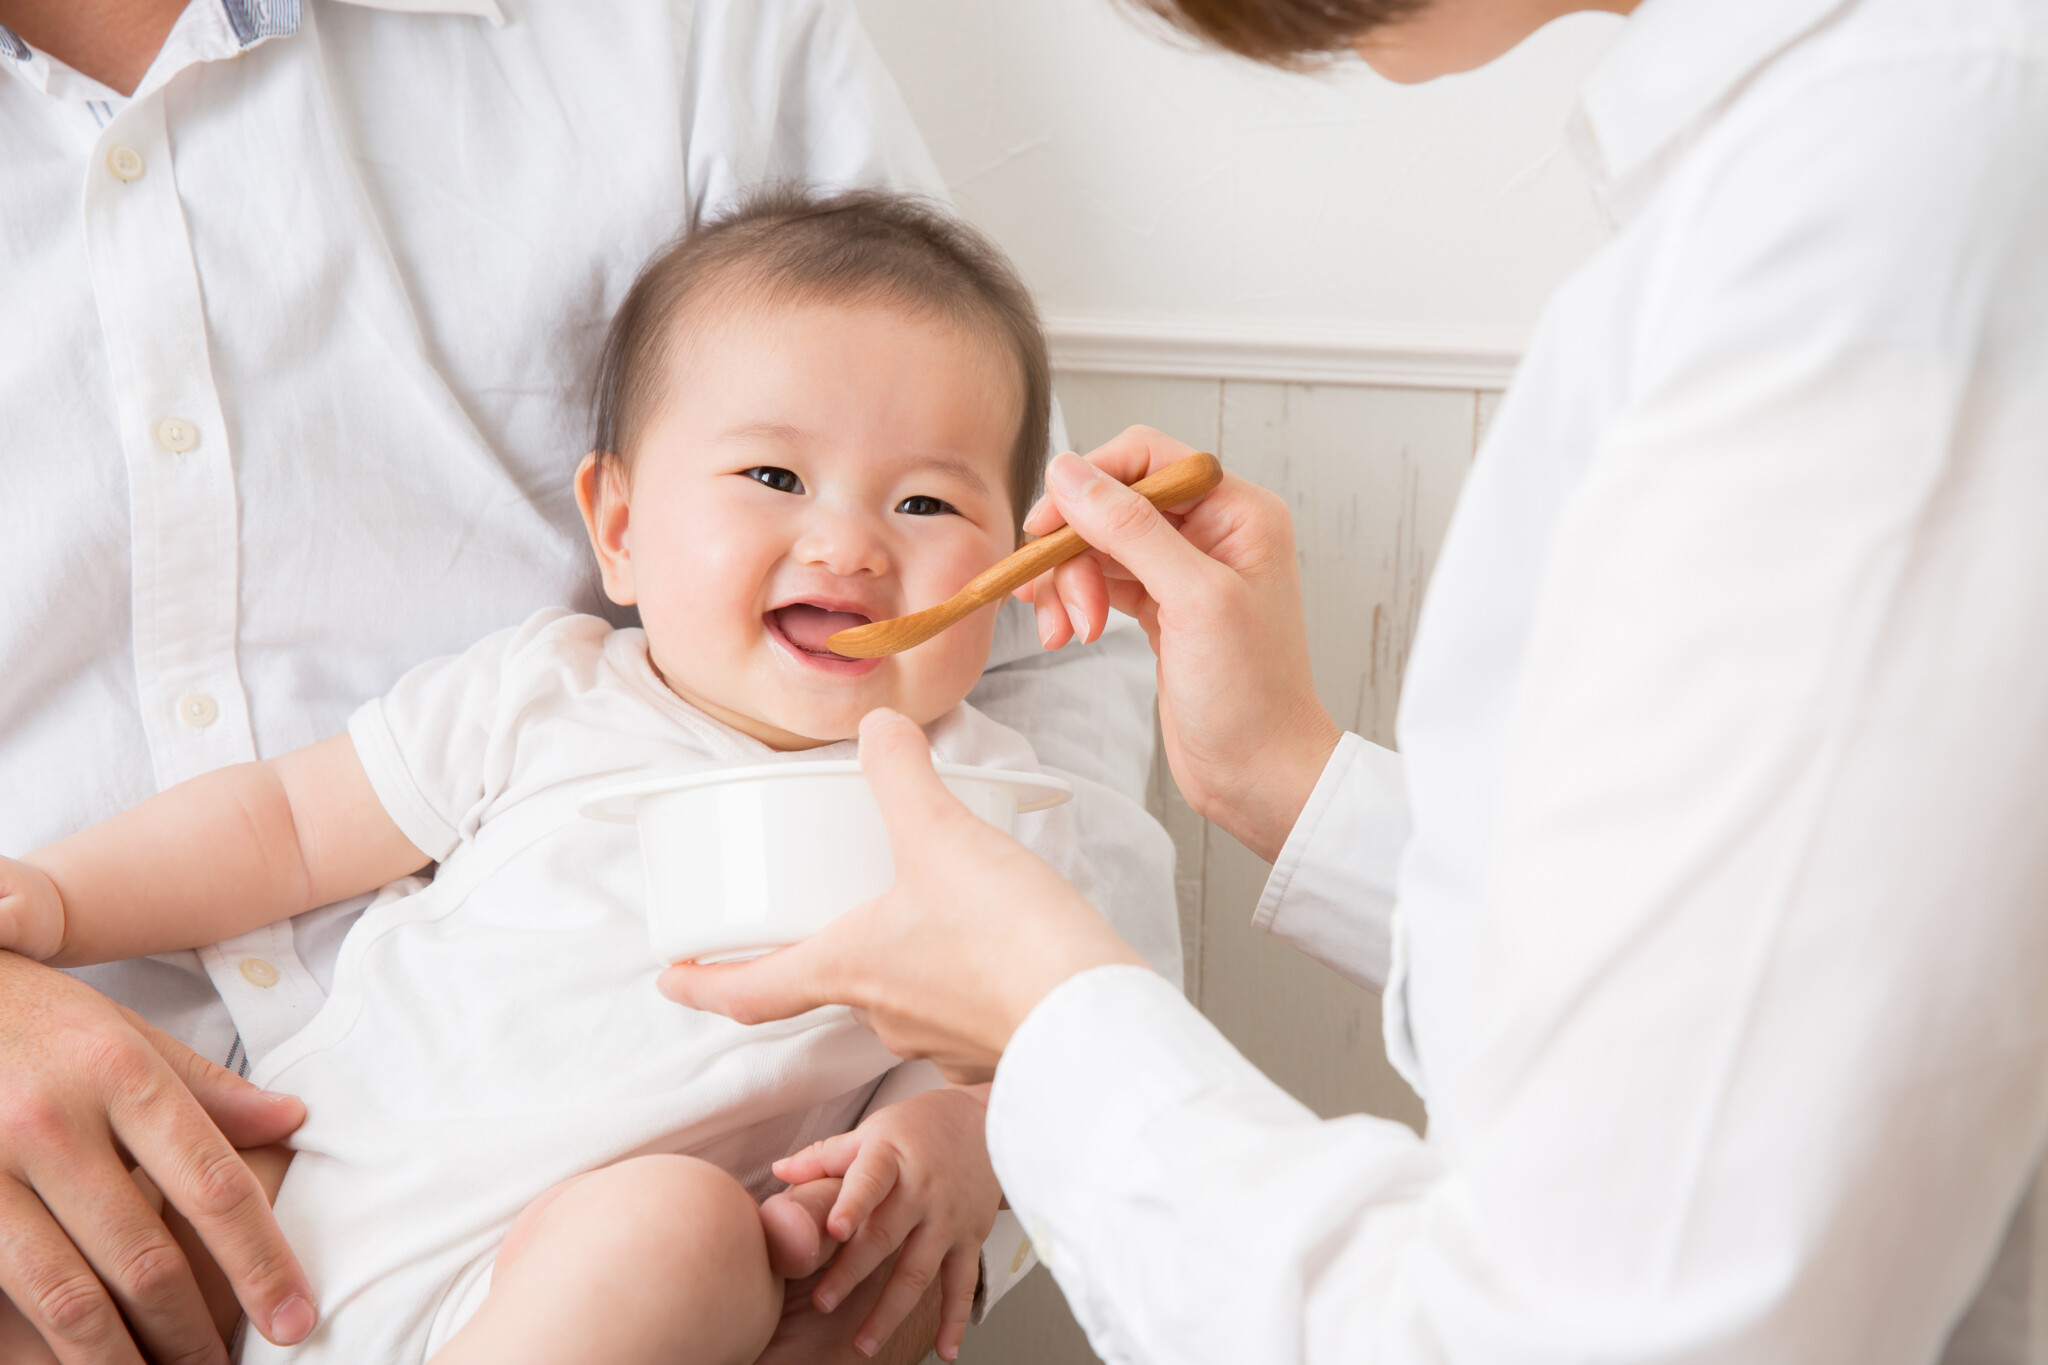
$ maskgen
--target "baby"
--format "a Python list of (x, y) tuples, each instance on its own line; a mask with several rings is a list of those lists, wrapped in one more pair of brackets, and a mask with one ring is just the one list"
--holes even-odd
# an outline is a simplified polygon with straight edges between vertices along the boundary
[[(616, 315), (599, 375), (595, 450), (576, 471), (575, 491), (610, 599), (639, 608), (640, 629), (553, 609), (411, 673), (352, 717), (347, 733), (288, 755), (211, 773), (0, 869), (0, 946), (64, 966), (192, 948), (383, 886), (346, 940), (326, 1005), (256, 1067), (253, 1081), (304, 1097), (310, 1116), (287, 1153), (248, 1153), (322, 1300), (320, 1327), (289, 1349), (245, 1333), (244, 1362), (751, 1362), (771, 1336), (782, 1304), (756, 1209), (776, 1159), (853, 1126), (870, 1179), (847, 1179), (831, 1225), (858, 1230), (840, 1254), (835, 1296), (900, 1245), (899, 1265), (861, 1340), (884, 1340), (935, 1272), (943, 1283), (942, 1355), (956, 1354), (999, 1196), (982, 1144), (979, 1100), (895, 1059), (843, 1009), (753, 1028), (678, 1008), (656, 994), (634, 831), (577, 816), (581, 799), (621, 780), (785, 753), (845, 757), (862, 714), (887, 705), (925, 724), (940, 759), (1013, 769), (1036, 767), (1025, 741), (963, 704), (992, 644), (991, 613), (891, 660), (845, 660), (825, 647), (834, 630), (935, 604), (1014, 547), (1047, 441), (1050, 375), (1028, 295), (994, 250), (964, 227), (916, 203), (873, 193), (809, 199), (782, 193), (686, 238), (649, 264)], [(1064, 808), (1021, 819), (1019, 836), (1085, 889)]]

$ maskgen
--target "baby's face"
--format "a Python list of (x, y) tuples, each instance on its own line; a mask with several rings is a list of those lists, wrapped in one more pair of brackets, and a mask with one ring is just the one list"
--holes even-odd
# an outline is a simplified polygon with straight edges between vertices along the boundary
[(696, 321), (667, 395), (633, 451), (630, 484), (608, 470), (586, 470), (578, 482), (607, 592), (617, 603), (638, 605), (654, 665), (673, 691), (711, 715), (778, 749), (799, 749), (851, 736), (867, 710), (886, 705), (927, 723), (963, 699), (985, 666), (995, 615), (986, 610), (912, 651), (888, 659), (844, 660), (825, 648), (833, 631), (936, 605), (1015, 546), (1007, 472), (1023, 399), (1015, 365), (994, 340), (886, 304), (759, 305), (733, 317)]

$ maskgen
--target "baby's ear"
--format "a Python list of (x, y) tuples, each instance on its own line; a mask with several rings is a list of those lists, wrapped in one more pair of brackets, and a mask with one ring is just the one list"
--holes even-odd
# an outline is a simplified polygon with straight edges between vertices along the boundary
[(631, 606), (638, 600), (626, 536), (629, 520), (629, 488), (622, 460), (615, 455), (594, 451), (586, 455), (577, 469), (574, 482), (576, 497), (600, 570), (605, 595), (616, 605)]

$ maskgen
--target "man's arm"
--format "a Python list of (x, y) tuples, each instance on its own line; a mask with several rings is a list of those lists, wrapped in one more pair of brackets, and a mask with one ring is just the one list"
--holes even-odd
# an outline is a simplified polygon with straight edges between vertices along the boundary
[(39, 850), (18, 864), (0, 860), (0, 944), (59, 966), (76, 966), (207, 944), (371, 890), (432, 861), (406, 839), (379, 802), (349, 737), (339, 736), (268, 762), (234, 765), (180, 784), (104, 822)]

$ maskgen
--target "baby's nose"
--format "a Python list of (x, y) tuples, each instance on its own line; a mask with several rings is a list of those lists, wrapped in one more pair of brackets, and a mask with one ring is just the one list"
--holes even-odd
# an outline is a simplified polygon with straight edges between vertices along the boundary
[(873, 518), (862, 513), (821, 509), (809, 518), (795, 547), (795, 555), (798, 560), (843, 577), (872, 576), (887, 572), (889, 565), (885, 537)]

